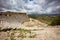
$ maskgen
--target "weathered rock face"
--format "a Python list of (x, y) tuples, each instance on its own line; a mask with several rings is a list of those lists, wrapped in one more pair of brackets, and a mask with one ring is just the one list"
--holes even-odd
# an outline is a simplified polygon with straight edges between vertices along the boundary
[(0, 15), (0, 27), (5, 27), (3, 28), (9, 27), (7, 28), (14, 27), (12, 28), (17, 27), (21, 26), (21, 24), (27, 21), (29, 21), (29, 19), (26, 13), (22, 13), (10, 12), (1, 12)]

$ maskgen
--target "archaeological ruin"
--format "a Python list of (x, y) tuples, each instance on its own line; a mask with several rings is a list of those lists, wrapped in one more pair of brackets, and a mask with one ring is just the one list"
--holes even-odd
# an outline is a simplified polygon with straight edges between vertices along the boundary
[(4, 29), (5, 28), (11, 28), (15, 27), (13, 28), (21, 26), (21, 24), (23, 24), (25, 22), (29, 21), (29, 19), (26, 13), (22, 13), (14, 12), (0, 12), (0, 28)]

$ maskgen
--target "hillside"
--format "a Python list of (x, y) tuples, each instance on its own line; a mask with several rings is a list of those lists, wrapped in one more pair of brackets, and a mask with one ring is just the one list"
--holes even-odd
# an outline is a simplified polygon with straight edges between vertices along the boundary
[(30, 17), (30, 21), (26, 22), (25, 21), (22, 25), (21, 23), (19, 28), (18, 26), (17, 29), (14, 29), (14, 26), (13, 29), (6, 29), (0, 30), (0, 40), (60, 40), (60, 26), (48, 26), (47, 24), (43, 23), (38, 20), (31, 18)]
[[(31, 17), (26, 18), (27, 16), (23, 16), (23, 14), (20, 15), (18, 14), (16, 15), (14, 14), (14, 15), (10, 15), (10, 16), (2, 15), (2, 16), (0, 15), (0, 40), (60, 40), (60, 25), (57, 25), (57, 26), (55, 25), (55, 26), (52, 26), (45, 23), (44, 20), (46, 20), (48, 18), (49, 21), (49, 23), (51, 20), (50, 20), (50, 17), (46, 17), (44, 16), (42, 17), (42, 16), (35, 16), (35, 18), (32, 17), (32, 18)], [(60, 17), (57, 18), (58, 20)], [(41, 21), (41, 19), (44, 21)], [(51, 19), (53, 19), (51, 18)], [(42, 18), (43, 18), (43, 19)], [(44, 18), (45, 18), (45, 19)], [(44, 19), (44, 20), (43, 19)], [(47, 22), (48, 22), (48, 21)]]
[(59, 25), (60, 25), (60, 14), (29, 14), (29, 18), (30, 17), (34, 19), (38, 20), (42, 22), (52, 26)]

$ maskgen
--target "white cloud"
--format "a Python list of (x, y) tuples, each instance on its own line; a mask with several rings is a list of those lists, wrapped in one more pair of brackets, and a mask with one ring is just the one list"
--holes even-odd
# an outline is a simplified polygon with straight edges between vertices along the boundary
[(55, 7), (58, 9), (60, 8), (60, 6)]
[(53, 8), (51, 7), (50, 7), (46, 9), (47, 14), (48, 13), (52, 12)]
[(40, 3), (45, 3), (45, 0), (34, 0), (35, 2)]
[[(33, 1), (30, 2), (30, 1), (26, 4), (25, 5), (26, 10), (29, 12), (41, 12), (42, 14), (43, 10), (42, 12), (43, 8), (42, 5), (36, 4), (33, 3), (38, 0), (35, 0)], [(41, 0), (41, 1), (42, 1), (43, 0)]]
[(51, 6), (52, 4), (52, 6), (57, 2), (55, 1), (48, 4)]
[[(51, 12), (59, 9), (60, 7), (59, 5), (55, 5), (56, 3), (56, 1), (54, 1), (50, 0), (53, 1), (47, 4), (46, 2), (50, 1), (49, 0), (45, 1), (47, 0), (38, 0), (28, 1), (30, 0), (26, 1), (28, 0), (0, 0), (0, 8), (1, 8), (6, 11), (7, 10), (11, 11), (15, 11), (28, 12), (32, 12), (45, 13), (51, 13)], [(27, 3), (25, 2), (27, 1)]]

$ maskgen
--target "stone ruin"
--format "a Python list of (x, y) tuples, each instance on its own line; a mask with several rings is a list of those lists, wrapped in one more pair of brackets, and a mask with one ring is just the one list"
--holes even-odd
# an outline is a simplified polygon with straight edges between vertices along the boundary
[(23, 26), (21, 25), (25, 22), (29, 21), (29, 19), (26, 13), (22, 13), (14, 12), (0, 12), (0, 29), (13, 28), (18, 28)]

